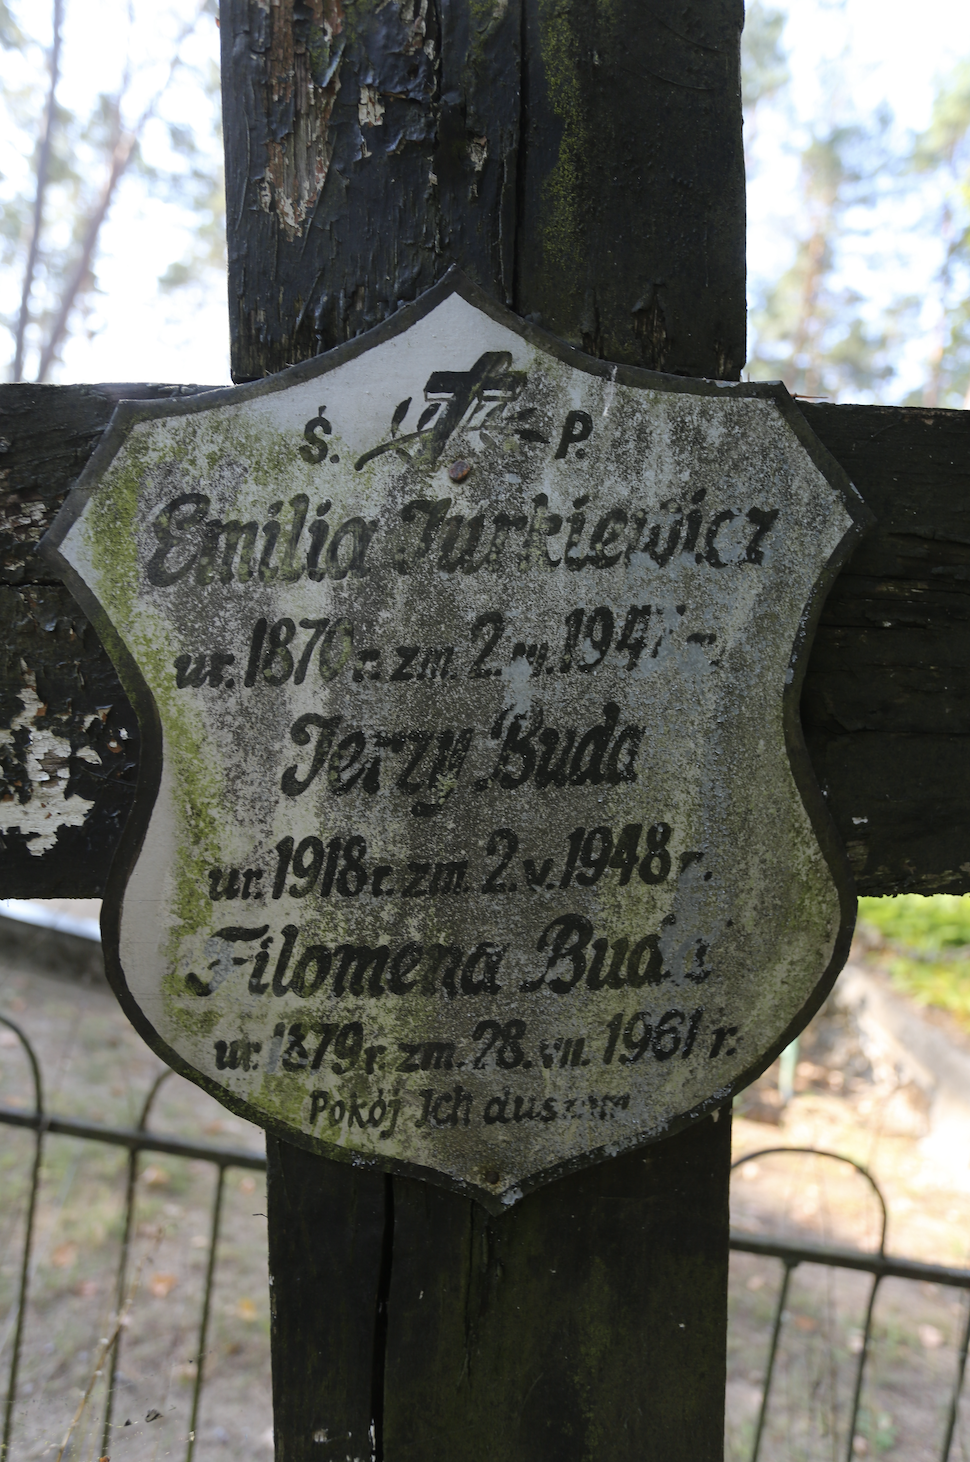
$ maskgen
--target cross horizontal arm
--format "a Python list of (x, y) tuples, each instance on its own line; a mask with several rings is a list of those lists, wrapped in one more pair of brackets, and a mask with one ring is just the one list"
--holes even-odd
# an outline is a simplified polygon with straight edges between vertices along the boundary
[[(970, 412), (816, 404), (803, 407), (808, 423), (847, 471), (878, 518), (877, 526), (837, 580), (823, 614), (808, 669), (803, 696), (803, 721), (809, 751), (863, 894), (970, 891), (970, 867), (964, 853), (970, 839), (970, 694), (966, 672), (970, 664)], [(69, 594), (34, 553), (37, 543), (96, 445), (118, 398), (156, 398), (199, 388), (142, 385), (0, 387), (0, 621), (4, 643), (0, 693), (0, 769), (4, 814), (0, 820), (0, 897), (99, 896), (133, 795), (139, 760), (135, 717), (99, 640)]]
[(812, 762), (848, 852), (860, 895), (969, 891), (970, 778), (966, 756), (970, 731), (970, 618), (970, 412), (821, 404), (802, 407), (810, 426), (845, 469), (875, 515), (878, 523), (838, 578), (825, 607), (809, 663), (802, 698), (802, 719)]

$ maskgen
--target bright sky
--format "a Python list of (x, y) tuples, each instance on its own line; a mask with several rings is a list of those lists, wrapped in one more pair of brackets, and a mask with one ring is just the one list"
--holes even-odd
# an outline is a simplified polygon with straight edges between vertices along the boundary
[[(748, 193), (748, 242), (749, 300), (756, 301), (760, 288), (774, 281), (791, 262), (793, 223), (797, 212), (798, 148), (805, 143), (809, 125), (823, 132), (831, 121), (871, 122), (887, 106), (895, 119), (894, 132), (904, 152), (906, 137), (927, 127), (937, 83), (961, 60), (970, 59), (970, 3), (966, 0), (926, 0), (918, 7), (905, 0), (767, 0), (788, 15), (783, 38), (792, 74), (790, 114), (763, 118), (759, 126)], [(850, 252), (844, 282), (872, 301), (872, 312), (907, 293), (923, 298), (922, 337), (910, 344), (891, 397), (896, 400), (921, 383), (939, 313), (930, 284), (940, 256), (939, 240), (917, 240), (907, 229), (915, 221), (889, 204), (879, 214), (879, 229)], [(832, 74), (836, 66), (848, 80), (848, 86), (836, 88), (834, 102), (839, 116), (832, 115)]]
[[(157, 381), (220, 384), (229, 382), (229, 348), (225, 283), (217, 278), (205, 292), (192, 288), (164, 295), (158, 288), (158, 277), (191, 247), (192, 217), (177, 205), (147, 196), (138, 180), (127, 179), (102, 234), (98, 272), (103, 291), (87, 319), (66, 345), (56, 381)], [(116, 92), (128, 57), (133, 77), (127, 116), (135, 117), (165, 82), (180, 28), (199, 15), (197, 0), (132, 0), (133, 26), (128, 25), (128, 0), (67, 0), (59, 101), (80, 115), (87, 114), (99, 92)], [(164, 118), (195, 129), (216, 157), (221, 144), (211, 135), (213, 110), (194, 75), (178, 72), (166, 91), (161, 110)], [(202, 14), (183, 52), (186, 61), (199, 71), (219, 63), (219, 34), (213, 14)], [(0, 190), (23, 182), (31, 161), (11, 146), (13, 139), (0, 137)], [(146, 128), (142, 150), (147, 162), (164, 165), (172, 160), (166, 126), (154, 121)], [(49, 45), (49, 7), (44, 5), (45, 25), (41, 27), (37, 0), (15, 0), (12, 8), (28, 32)], [(9, 53), (0, 58), (0, 73), (8, 85), (22, 83), (32, 70)], [(0, 308), (9, 316), (16, 308), (21, 280), (0, 274)]]
[[(774, 0), (790, 14), (784, 37), (794, 74), (790, 115), (761, 127), (754, 154), (757, 167), (749, 191), (749, 271), (753, 293), (789, 263), (798, 171), (795, 152), (806, 123), (818, 118), (826, 95), (826, 63), (842, 59), (851, 87), (837, 104), (864, 119), (888, 103), (902, 129), (918, 130), (928, 122), (935, 80), (970, 53), (970, 3), (966, 0), (927, 0), (919, 7), (894, 0)], [(147, 199), (138, 186), (129, 185), (103, 234), (99, 273), (105, 290), (83, 329), (68, 344), (57, 380), (159, 380), (216, 383), (228, 381), (228, 339), (224, 285), (161, 295), (157, 277), (189, 247), (191, 219), (175, 205)], [(195, 14), (195, 0), (132, 0), (136, 24), (129, 32), (126, 0), (96, 0), (97, 25), (92, 25), (92, 1), (67, 0), (61, 101), (83, 112), (97, 92), (115, 87), (128, 51), (134, 56), (139, 104), (158, 86), (177, 23)], [(873, 279), (871, 261), (857, 266), (868, 270), (867, 293), (889, 297), (900, 288), (917, 291), (933, 271), (932, 249), (917, 256), (897, 242), (901, 220), (887, 220), (881, 278)], [(204, 129), (209, 126), (208, 104), (191, 85), (177, 81), (165, 99), (166, 116)], [(189, 47), (189, 58), (199, 65), (218, 61), (218, 33), (213, 16), (204, 14)], [(0, 138), (0, 189), (14, 187), (27, 164)], [(166, 131), (157, 124), (146, 133), (145, 152), (149, 160), (166, 160)], [(21, 0), (13, 7), (43, 43), (36, 0)], [(0, 277), (0, 308), (10, 313), (19, 281)], [(17, 77), (7, 56), (1, 70), (8, 84)], [(918, 375), (918, 348), (911, 366)]]
[[(182, 257), (191, 242), (191, 218), (164, 201), (145, 198), (134, 216), (116, 208), (103, 233), (101, 276), (107, 288), (92, 325), (98, 332), (92, 339), (74, 337), (65, 350), (60, 381), (156, 381), (219, 384), (230, 382), (226, 288), (220, 280), (203, 294), (191, 289), (162, 295), (156, 283), (171, 262)], [(65, 35), (65, 104), (82, 106), (90, 97), (92, 81), (103, 90), (102, 67), (117, 76), (124, 65), (129, 36), (125, 21), (127, 5), (119, 0), (96, 0), (100, 23), (96, 31), (90, 24), (92, 0), (66, 0), (68, 19)], [(164, 83), (179, 26), (197, 15), (197, 0), (177, 0), (168, 6), (138, 0), (131, 40), (137, 66), (147, 66), (136, 90), (139, 107)], [(196, 85), (176, 77), (165, 98), (164, 115), (204, 133), (211, 125), (211, 110)], [(200, 68), (219, 64), (219, 33), (214, 15), (203, 14), (185, 50), (186, 60)], [(167, 133), (157, 124), (148, 128), (143, 149), (147, 161), (164, 162), (168, 156)]]

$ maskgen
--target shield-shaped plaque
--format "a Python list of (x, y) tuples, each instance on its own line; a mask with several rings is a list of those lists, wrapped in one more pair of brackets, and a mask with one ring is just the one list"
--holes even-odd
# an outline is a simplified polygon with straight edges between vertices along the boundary
[(827, 586), (864, 528), (868, 511), (780, 386), (682, 380), (593, 361), (518, 320), (456, 275), (361, 339), (267, 381), (165, 404), (124, 404), (44, 544), (109, 647), (138, 713), (144, 742), (138, 796), (110, 881), (103, 926), (110, 978), (135, 1026), (164, 1059), (242, 1115), (323, 1154), (427, 1178), (473, 1194), (494, 1210), (560, 1173), (661, 1137), (723, 1104), (773, 1058), (821, 1002), (844, 959), (856, 907), (848, 868), (809, 767), (797, 715), (807, 649)]

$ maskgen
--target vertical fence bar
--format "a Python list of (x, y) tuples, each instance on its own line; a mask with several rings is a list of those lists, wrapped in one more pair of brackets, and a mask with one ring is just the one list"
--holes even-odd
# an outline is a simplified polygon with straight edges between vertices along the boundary
[(212, 1290), (213, 1286), (225, 1175), (225, 1167), (219, 1164), (213, 1205), (203, 1307), (200, 1325), (197, 1364), (194, 1386), (186, 1455), (186, 1462), (192, 1462), (195, 1447), (196, 1431), (202, 1389), (208, 1327), (210, 1315)]
[(15, 1023), (0, 1015), (0, 1021), (17, 1036), (30, 1064), (34, 1087), (35, 1114), (38, 1119), (27, 1209), (18, 1294), (17, 1311), (12, 1344), (12, 1351), (4, 1413), (2, 1442), (0, 1440), (0, 1462), (6, 1462), (10, 1455), (10, 1442), (29, 1287), (32, 1246), (43, 1151), (43, 1141), (46, 1128), (43, 1107), (43, 1090), (40, 1069), (32, 1047), (26, 1036)]
[(957, 1422), (959, 1406), (965, 1374), (968, 1352), (970, 1345), (970, 1293), (967, 1297), (968, 1304), (967, 1315), (958, 1360), (957, 1372), (949, 1410), (948, 1418), (941, 1457), (941, 1462), (949, 1462), (950, 1453)]
[[(120, 1314), (124, 1302), (137, 1178), (139, 1153), (133, 1149), (128, 1156), (125, 1202), (125, 1214), (117, 1281), (115, 1306), (116, 1314)], [(102, 1433), (101, 1454), (108, 1455), (118, 1363), (118, 1354), (120, 1343), (120, 1331), (110, 1347), (108, 1373)]]
[[(40, 1068), (27, 1038), (12, 1021), (0, 1015), (0, 1021), (16, 1034), (29, 1060), (34, 1081), (35, 1108), (31, 1118), (5, 1109), (0, 1114), (0, 1121), (35, 1128), (36, 1136), (24, 1237), (16, 1319), (11, 1329), (14, 1335), (9, 1387), (6, 1397), (0, 1462), (10, 1462), (13, 1416), (26, 1315), (44, 1138), (52, 1128), (82, 1138), (129, 1146), (124, 1227), (118, 1273), (117, 1308), (123, 1308), (134, 1226), (140, 1144), (132, 1145), (132, 1132), (103, 1127), (96, 1136), (87, 1125), (45, 1113)], [(873, 1317), (885, 1256), (887, 1216), (882, 1194), (864, 1167), (838, 1154), (809, 1149), (773, 1148), (746, 1155), (734, 1164), (776, 1154), (808, 1153), (848, 1163), (867, 1179), (881, 1204), (882, 1224), (879, 1247), (867, 1263), (868, 1256), (832, 1249), (828, 1262), (838, 1268), (868, 1269), (873, 1277), (866, 1313), (849, 1424), (846, 1458), (851, 1458), (872, 1334)], [(210, 1232), (186, 1462), (193, 1462), (203, 1387), (226, 1170), (236, 1162), (252, 1166), (242, 1155), (222, 1149), (202, 1150), (187, 1144), (187, 1156), (203, 1158), (218, 1168), (211, 1212)], [(776, 1305), (762, 1399), (750, 1462), (759, 1462), (792, 1272), (802, 1262), (826, 1264), (826, 1250), (809, 1251), (781, 1244), (766, 1251), (782, 1263), (784, 1271)], [(970, 1345), (970, 1295), (944, 1437), (940, 1462), (949, 1462), (956, 1431)], [(890, 1271), (905, 1279), (922, 1277), (970, 1291), (967, 1275), (912, 1261), (892, 1259)], [(118, 1367), (120, 1335), (113, 1340), (100, 1455), (109, 1456), (112, 1405)], [(171, 1073), (163, 1070), (146, 1097), (136, 1131), (145, 1135), (145, 1147), (155, 1146), (146, 1124), (159, 1088)], [(899, 1264), (915, 1267), (921, 1274), (898, 1274)], [(169, 1152), (168, 1138), (160, 1137), (161, 1150)]]
[(847, 1462), (852, 1462), (854, 1451), (855, 1428), (860, 1404), (865, 1366), (867, 1360), (874, 1306), (880, 1279), (877, 1274), (873, 1280), (866, 1312), (863, 1334), (863, 1341), (857, 1368), (852, 1407), (849, 1421), (846, 1456)]
[[(866, 1181), (878, 1201), (880, 1216), (880, 1237), (876, 1254), (879, 1260), (884, 1258), (888, 1219), (887, 1205), (881, 1190), (868, 1169), (853, 1159), (840, 1154), (824, 1150), (800, 1147), (774, 1147), (745, 1154), (732, 1163), (732, 1171), (755, 1159), (780, 1155), (803, 1155), (832, 1160), (850, 1166)], [(852, 1407), (848, 1429), (847, 1462), (851, 1462), (856, 1424), (868, 1351), (874, 1305), (881, 1276), (875, 1271), (868, 1302), (863, 1333), (863, 1343), (857, 1368)], [(775, 1321), (762, 1404), (751, 1462), (757, 1462), (768, 1402), (768, 1397), (780, 1329), (783, 1304), (786, 1297), (790, 1273), (799, 1260), (782, 1258), (786, 1271)], [(797, 1039), (788, 1050), (797, 1051)]]
[[(125, 1199), (125, 1214), (117, 1281), (115, 1310), (117, 1315), (121, 1314), (125, 1301), (137, 1184), (140, 1149), (134, 1148), (129, 1152)], [(102, 1431), (101, 1455), (110, 1455), (109, 1447), (122, 1332), (120, 1328), (111, 1345), (108, 1360), (109, 1364)], [(171, 1071), (163, 1070), (153, 1083), (144, 1101), (136, 1130), (145, 1131), (153, 1103), (162, 1084), (171, 1075)]]
[(785, 1260), (783, 1277), (777, 1302), (763, 1392), (751, 1461), (758, 1462), (763, 1432), (766, 1420), (774, 1368), (791, 1275), (798, 1263)]

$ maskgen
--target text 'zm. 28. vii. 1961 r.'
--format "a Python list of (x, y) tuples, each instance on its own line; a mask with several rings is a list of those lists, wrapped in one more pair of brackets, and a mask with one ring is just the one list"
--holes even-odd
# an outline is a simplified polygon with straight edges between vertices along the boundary
[(850, 877), (803, 749), (796, 702), (810, 635), (829, 581), (863, 531), (867, 511), (780, 387), (689, 381), (593, 362), (516, 320), (456, 275), (355, 343), (260, 383), (173, 403), (123, 406), (44, 545), (99, 628), (137, 709), (146, 743), (139, 793), (106, 900), (105, 943), (112, 981), (134, 1023), (162, 1057), (243, 1115), (322, 1153), (441, 1181), (498, 1208), (559, 1173), (662, 1136), (724, 1102), (772, 1058), (823, 998), (843, 960), (855, 910)]

